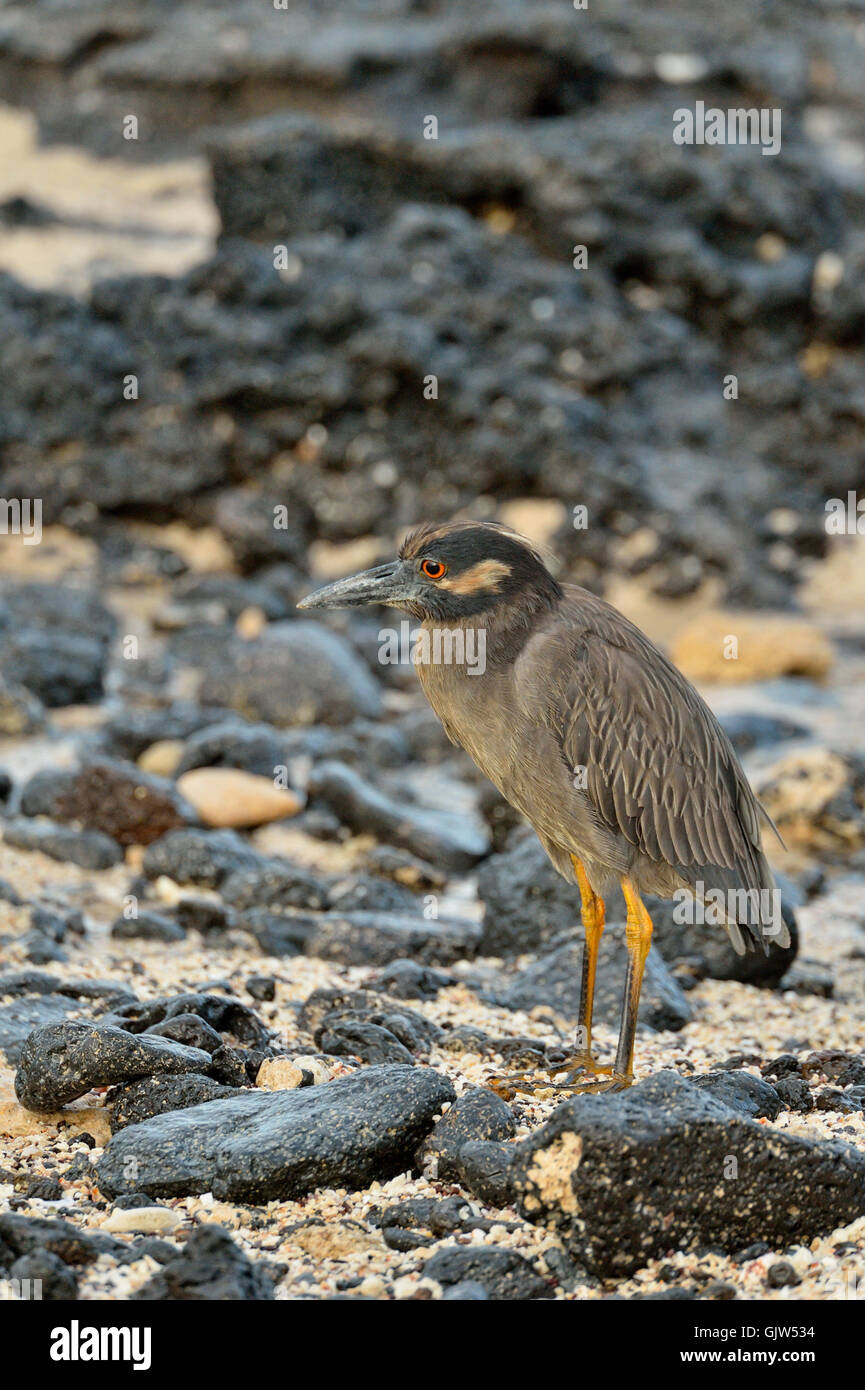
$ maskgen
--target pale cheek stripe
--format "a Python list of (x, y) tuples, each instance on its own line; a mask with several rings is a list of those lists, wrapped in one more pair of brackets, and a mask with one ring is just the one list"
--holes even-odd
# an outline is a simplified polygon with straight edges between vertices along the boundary
[(464, 573), (451, 580), (446, 579), (439, 582), (438, 586), (458, 595), (466, 595), (482, 590), (497, 591), (500, 581), (511, 573), (510, 567), (499, 561), (490, 560), (480, 562)]

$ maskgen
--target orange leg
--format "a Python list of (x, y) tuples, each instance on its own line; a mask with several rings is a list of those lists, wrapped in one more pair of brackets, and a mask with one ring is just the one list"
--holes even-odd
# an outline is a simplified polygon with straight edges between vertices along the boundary
[(581, 894), (581, 917), (585, 933), (586, 943), (583, 957), (577, 1045), (584, 1069), (595, 1072), (608, 1070), (597, 1066), (591, 1054), (593, 1009), (598, 951), (605, 924), (605, 906), (603, 900), (592, 889), (583, 865), (575, 856), (571, 856)]
[[(593, 1076), (610, 1074), (613, 1069), (598, 1065), (591, 1052), (592, 1020), (598, 951), (605, 924), (605, 904), (591, 887), (585, 869), (577, 857), (571, 855), (581, 896), (581, 918), (585, 933), (586, 943), (583, 956), (577, 1037), (574, 1051), (541, 1068), (541, 1077), (529, 1072), (493, 1077), (489, 1085), (506, 1099), (511, 1099), (516, 1092), (532, 1092), (552, 1089), (572, 1092), (582, 1089), (582, 1084), (575, 1084), (576, 1078), (589, 1073)], [(563, 1081), (555, 1083), (545, 1078), (566, 1073)]]
[(628, 967), (622, 1007), (621, 1023), (614, 1074), (626, 1079), (629, 1085), (633, 1075), (633, 1055), (637, 1016), (645, 964), (651, 944), (653, 928), (651, 918), (636, 888), (628, 878), (623, 878), (621, 884), (627, 908), (626, 927), (626, 937), (628, 954)]

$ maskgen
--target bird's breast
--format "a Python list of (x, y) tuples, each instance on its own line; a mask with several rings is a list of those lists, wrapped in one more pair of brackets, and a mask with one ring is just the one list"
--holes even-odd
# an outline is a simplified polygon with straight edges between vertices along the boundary
[[(513, 745), (517, 710), (510, 708), (508, 684), (503, 675), (488, 669), (482, 661), (480, 651), (476, 648), (472, 660), (436, 660), (432, 640), (425, 653), (423, 646), (419, 643), (415, 656), (415, 668), (426, 697), (451, 739), (463, 747), (486, 775), (499, 786), (509, 778), (513, 765)], [(434, 638), (437, 629), (426, 629)], [(443, 646), (438, 649), (440, 657), (445, 650)]]

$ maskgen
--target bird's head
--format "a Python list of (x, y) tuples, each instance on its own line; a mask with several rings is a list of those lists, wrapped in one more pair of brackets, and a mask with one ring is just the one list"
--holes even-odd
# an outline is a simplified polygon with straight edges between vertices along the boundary
[(491, 523), (457, 522), (441, 525), (424, 524), (406, 538), (395, 561), (335, 582), (309, 595), (298, 604), (300, 609), (327, 608), (380, 604), (404, 609), (415, 617), (453, 623), (523, 601), (554, 603), (561, 595), (561, 589), (529, 542), (510, 529)]

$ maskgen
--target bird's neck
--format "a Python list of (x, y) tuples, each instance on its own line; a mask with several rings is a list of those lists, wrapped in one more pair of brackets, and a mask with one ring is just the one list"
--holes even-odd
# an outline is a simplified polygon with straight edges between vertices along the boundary
[(420, 630), (425, 635), (427, 659), (431, 664), (437, 664), (437, 656), (441, 655), (443, 664), (449, 664), (448, 653), (458, 649), (466, 654), (466, 664), (471, 669), (471, 658), (491, 671), (499, 670), (515, 661), (526, 643), (554, 614), (560, 600), (560, 593), (541, 593), (530, 590), (507, 601), (470, 615), (425, 619)]

